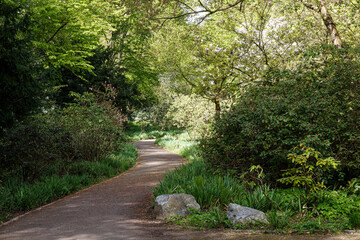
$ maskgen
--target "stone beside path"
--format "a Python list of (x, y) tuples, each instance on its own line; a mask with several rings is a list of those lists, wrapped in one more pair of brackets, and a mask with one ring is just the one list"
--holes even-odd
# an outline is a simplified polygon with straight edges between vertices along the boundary
[(182, 160), (181, 156), (164, 150), (154, 145), (154, 140), (145, 140), (133, 143), (139, 150), (138, 164), (127, 172), (109, 180), (59, 200), (40, 209), (31, 212), (15, 220), (4, 224), (0, 226), (0, 240), (101, 240), (124, 239), (130, 240), (145, 239), (231, 239), (347, 239), (360, 239), (359, 235), (334, 236), (299, 236), (257, 235), (242, 233), (228, 233), (217, 231), (183, 231), (153, 219), (149, 210), (151, 206), (152, 195), (151, 188), (155, 187), (166, 170), (170, 170), (181, 164)]

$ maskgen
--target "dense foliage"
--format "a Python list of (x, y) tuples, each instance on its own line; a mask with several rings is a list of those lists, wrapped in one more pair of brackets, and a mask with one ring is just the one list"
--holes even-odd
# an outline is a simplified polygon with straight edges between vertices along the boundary
[(4, 180), (8, 175), (15, 174), (21, 174), (25, 181), (32, 181), (39, 177), (48, 168), (57, 162), (61, 162), (59, 167), (63, 168), (63, 173), (66, 173), (67, 165), (75, 161), (95, 161), (100, 160), (110, 153), (116, 150), (120, 144), (125, 141), (125, 136), (123, 132), (123, 124), (125, 117), (121, 112), (114, 107), (110, 101), (96, 101), (94, 93), (87, 93), (83, 95), (75, 94), (77, 102), (69, 104), (65, 109), (59, 109), (55, 106), (20, 123), (8, 130), (2, 140), (0, 147), (2, 154), (0, 158), (1, 170), (0, 175)]
[[(235, 229), (256, 229), (287, 233), (292, 232), (330, 232), (360, 227), (359, 221), (360, 217), (358, 209), (360, 202), (359, 194), (354, 194), (354, 189), (359, 187), (359, 181), (352, 181), (351, 187), (337, 190), (322, 189), (318, 191), (312, 191), (312, 196), (308, 195), (307, 190), (303, 188), (301, 180), (296, 187), (285, 189), (271, 188), (262, 181), (267, 177), (259, 166), (254, 166), (247, 170), (239, 177), (224, 175), (220, 172), (213, 169), (202, 159), (198, 143), (190, 140), (186, 133), (176, 134), (169, 133), (155, 142), (165, 148), (179, 153), (188, 159), (188, 164), (183, 165), (168, 173), (160, 183), (153, 191), (155, 197), (162, 194), (181, 193), (192, 194), (201, 206), (201, 211), (193, 211), (188, 217), (175, 217), (167, 220), (176, 224), (200, 228), (229, 227)], [(270, 224), (266, 225), (232, 225), (226, 217), (226, 207), (231, 202), (264, 211)], [(312, 155), (317, 153), (310, 149), (304, 152), (304, 157), (310, 159)], [(308, 173), (315, 170), (310, 163)], [(318, 159), (322, 164), (326, 163), (325, 159)], [(312, 182), (309, 186), (315, 186), (319, 183)], [(316, 165), (317, 170), (323, 168)], [(296, 154), (292, 157), (299, 158)]]
[[(357, 61), (358, 53), (351, 54), (326, 48), (322, 48), (318, 51), (307, 52), (311, 60), (307, 61), (295, 71), (270, 71), (264, 84), (251, 85), (229, 112), (225, 112), (217, 119), (209, 136), (203, 140), (201, 146), (204, 153), (204, 158), (214, 167), (229, 169), (234, 169), (239, 173), (247, 169), (252, 165), (261, 165), (272, 179), (274, 181), (280, 177), (282, 170), (287, 169), (291, 165), (287, 158), (292, 149), (301, 143), (314, 148), (326, 157), (332, 157), (341, 162), (340, 170), (327, 175), (326, 180), (332, 183), (348, 180), (359, 175), (359, 143), (360, 133), (359, 129), (360, 95), (360, 78), (359, 65)], [(323, 62), (318, 62), (311, 57), (318, 57), (319, 53), (331, 55)], [(342, 58), (343, 54), (347, 54), (347, 58)]]
[(38, 78), (36, 74), (36, 63), (38, 59), (36, 55), (31, 49), (32, 45), (31, 42), (32, 38), (28, 34), (32, 24), (29, 13), (20, 2), (16, 3), (10, 3), (6, 1), (1, 1), (0, 6), (0, 95), (0, 134), (3, 128), (10, 127), (17, 119), (21, 119), (37, 106), (42, 86), (42, 82)]
[(36, 0), (5, 0), (0, 2), (0, 69), (0, 97), (2, 104), (0, 110), (0, 130), (4, 131), (16, 122), (21, 120), (27, 115), (39, 112), (42, 99), (49, 98), (62, 105), (75, 99), (68, 94), (71, 92), (84, 93), (91, 87), (100, 88), (105, 81), (110, 82), (119, 89), (117, 105), (125, 111), (134, 107), (147, 105), (156, 99), (151, 89), (156, 83), (156, 72), (149, 60), (151, 56), (146, 49), (150, 33), (149, 24), (143, 24), (141, 18), (143, 14), (132, 1), (107, 1), (97, 0), (90, 2), (74, 0), (64, 2)]

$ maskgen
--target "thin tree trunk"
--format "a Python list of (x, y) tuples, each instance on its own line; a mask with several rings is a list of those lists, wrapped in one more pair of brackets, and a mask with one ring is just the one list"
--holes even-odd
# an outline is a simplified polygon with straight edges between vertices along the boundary
[(343, 48), (343, 46), (341, 38), (333, 19), (328, 10), (327, 5), (327, 0), (321, 0), (317, 5), (317, 6), (311, 3), (302, 1), (305, 7), (309, 8), (311, 10), (320, 14), (323, 21), (331, 37), (334, 47), (335, 45), (338, 49)]
[(216, 116), (220, 116), (221, 108), (220, 104), (220, 100), (218, 96), (214, 98), (213, 101), (215, 105)]
[(330, 34), (331, 38), (333, 42), (333, 45), (340, 49), (341, 48), (343, 48), (342, 40), (341, 39), (338, 31), (332, 17), (329, 12), (327, 7), (327, 3), (326, 0), (321, 0), (319, 8), (319, 11), (324, 23), (328, 30)]

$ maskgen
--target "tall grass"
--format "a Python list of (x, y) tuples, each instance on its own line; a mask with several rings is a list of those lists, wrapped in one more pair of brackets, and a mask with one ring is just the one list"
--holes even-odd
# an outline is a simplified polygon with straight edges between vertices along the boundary
[(23, 181), (22, 177), (18, 175), (12, 177), (3, 182), (0, 191), (0, 222), (6, 220), (12, 213), (30, 210), (60, 198), (108, 178), (113, 177), (120, 173), (125, 171), (135, 164), (137, 157), (137, 149), (132, 145), (126, 145), (118, 152), (110, 155), (103, 160), (98, 162), (80, 161), (75, 162), (68, 166), (67, 172), (64, 176), (56, 172), (56, 166), (60, 166), (60, 164), (53, 167), (53, 169), (48, 171), (48, 175), (44, 175), (32, 183)]
[(273, 210), (277, 207), (274, 203), (282, 204), (282, 197), (279, 191), (272, 190), (268, 187), (256, 187), (250, 191), (246, 189), (242, 183), (238, 178), (228, 175), (215, 174), (211, 171), (203, 160), (196, 141), (192, 141), (186, 132), (176, 135), (172, 134), (168, 134), (161, 138), (156, 140), (156, 143), (168, 150), (176, 152), (180, 154), (188, 159), (188, 164), (180, 166), (173, 171), (167, 173), (164, 178), (153, 191), (155, 197), (162, 194), (185, 193), (193, 195), (203, 209), (211, 209), (216, 207), (224, 210), (227, 206), (231, 202), (265, 211)]
[(227, 176), (224, 177), (211, 175), (206, 169), (205, 163), (201, 161), (196, 161), (187, 165), (183, 165), (172, 172), (167, 173), (163, 181), (161, 181), (157, 188), (155, 188), (153, 192), (155, 197), (162, 194), (185, 193), (193, 195), (202, 208), (211, 208), (217, 206), (225, 207), (233, 199), (237, 196), (241, 195), (244, 190), (241, 184), (237, 180)]

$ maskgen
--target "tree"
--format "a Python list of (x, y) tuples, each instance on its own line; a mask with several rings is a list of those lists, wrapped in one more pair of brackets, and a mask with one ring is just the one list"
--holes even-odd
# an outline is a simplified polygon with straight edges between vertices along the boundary
[(30, 14), (23, 6), (26, 1), (20, 1), (16, 2), (10, 1), (1, 1), (0, 6), (0, 96), (1, 105), (0, 110), (0, 133), (5, 128), (9, 127), (17, 120), (22, 118), (37, 106), (39, 93), (41, 92), (42, 84), (40, 80), (36, 78), (38, 69), (37, 62), (40, 60), (33, 50), (32, 39), (29, 30), (32, 26), (30, 18)]
[(117, 106), (123, 110), (130, 109), (139, 106), (145, 106), (153, 101), (155, 97), (152, 89), (157, 83), (156, 75), (150, 60), (151, 56), (147, 48), (151, 30), (150, 26), (142, 22), (143, 13), (129, 2), (123, 1), (122, 4), (125, 14), (121, 17), (111, 16), (107, 18), (108, 23), (112, 26), (112, 30), (107, 33), (94, 49), (92, 49), (84, 60), (92, 68), (91, 71), (84, 71), (80, 73), (75, 72), (65, 66), (60, 67), (62, 88), (57, 92), (55, 97), (58, 103), (72, 101), (68, 92), (73, 91), (81, 93), (94, 87), (99, 89), (103, 88), (104, 83), (109, 84), (118, 89), (118, 96), (116, 99)]
[[(212, 30), (212, 24), (197, 27), (191, 26), (186, 26), (179, 24), (174, 24), (158, 35), (156, 41), (153, 45), (153, 51), (157, 54), (159, 62), (164, 72), (163, 77), (169, 81), (173, 82), (173, 87), (178, 91), (185, 93), (195, 93), (213, 102), (217, 115), (221, 110), (221, 99), (225, 99), (242, 83), (239, 79), (239, 74), (242, 70), (239, 62), (238, 49), (245, 46), (241, 46), (236, 42), (232, 42), (234, 35), (228, 34), (227, 36)], [(188, 32), (190, 28), (193, 32)]]
[(79, 75), (83, 72), (90, 72), (93, 68), (86, 59), (93, 54), (93, 50), (99, 45), (103, 45), (107, 35), (113, 31), (114, 27), (110, 21), (113, 17), (122, 19), (126, 9), (121, 3), (121, 1), (107, 1), (95, 0), (91, 1), (79, 0), (69, 0), (65, 1), (49, 0), (31, 0), (27, 7), (31, 13), (31, 19), (34, 23), (31, 30), (34, 37), (34, 45), (45, 55), (44, 67), (64, 67)]

